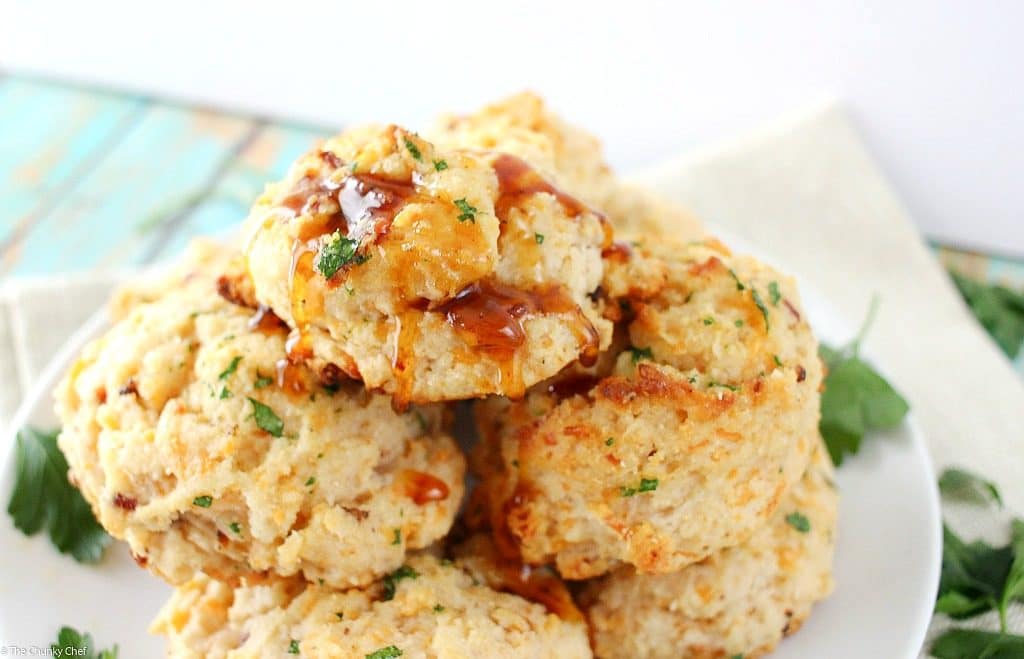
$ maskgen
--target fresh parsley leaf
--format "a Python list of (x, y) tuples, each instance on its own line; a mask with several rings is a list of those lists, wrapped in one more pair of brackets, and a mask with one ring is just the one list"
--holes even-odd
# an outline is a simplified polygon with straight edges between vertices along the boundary
[(822, 345), (819, 353), (828, 370), (821, 399), (821, 414), (819, 428), (834, 463), (839, 467), (846, 454), (857, 454), (865, 432), (898, 426), (910, 408), (905, 399), (866, 362), (858, 356), (859, 348), (877, 310), (877, 298), (872, 303), (865, 321), (854, 340), (847, 346), (837, 349)]
[(418, 578), (419, 574), (410, 566), (404, 565), (383, 578), (383, 584), (384, 590), (382, 599), (386, 601), (392, 600), (395, 595), (397, 586), (400, 581), (404, 579), (413, 579)]
[(751, 292), (752, 298), (755, 304), (760, 311), (764, 319), (766, 332), (770, 330), (769, 316), (769, 312), (759, 292), (755, 288), (751, 287)]
[(418, 147), (408, 136), (403, 137), (404, 143), (407, 149), (414, 159), (418, 161), (422, 162), (422, 155)]
[(634, 496), (637, 492), (636, 488), (626, 486), (622, 486), (620, 489), (621, 496), (626, 497), (630, 497)]
[(432, 610), (436, 613), (440, 613), (445, 611), (445, 607), (440, 604), (435, 604)]
[(984, 479), (976, 474), (959, 468), (947, 468), (940, 476), (938, 483), (942, 495), (954, 499), (976, 503), (983, 503), (994, 502), (1001, 508), (1003, 504), (1000, 492), (994, 482)]
[(705, 326), (709, 326), (715, 323), (714, 318), (710, 317), (706, 317), (703, 319), (703, 323)]
[(201, 495), (203, 496), (198, 496), (193, 499), (193, 505), (203, 508), (208, 508), (212, 505), (213, 501), (212, 496), (206, 495)]
[(995, 548), (981, 540), (966, 544), (949, 527), (944, 527), (942, 568), (938, 595), (935, 610), (957, 619), (971, 617), (992, 609), (997, 609), (1014, 560), (1012, 546)]
[(237, 535), (241, 535), (242, 532), (240, 522), (232, 522), (228, 525), (230, 530)]
[(606, 438), (605, 445), (607, 446), (611, 446), (613, 445), (615, 441), (614, 438), (608, 438), (607, 440)]
[(299, 641), (295, 639), (291, 639), (289, 645), (288, 654), (296, 655), (300, 654)]
[(219, 395), (219, 399), (223, 400), (228, 399), (232, 397), (232, 392), (225, 387), (227, 386), (223, 386)]
[(442, 159), (438, 160), (434, 160), (433, 163), (435, 171), (439, 172), (448, 169), (448, 165), (446, 161)]
[(239, 364), (242, 359), (241, 355), (235, 355), (229, 365), (219, 374), (218, 379), (225, 380), (229, 377), (234, 373), (235, 373)]
[(973, 314), (1007, 356), (1012, 359), (1017, 357), (1024, 342), (1024, 292), (1017, 292), (997, 284), (993, 285), (982, 283), (968, 278), (957, 272), (951, 272), (953, 281)]
[(543, 244), (545, 237), (544, 235), (539, 233), (535, 233), (535, 241), (537, 245)]
[(106, 650), (96, 651), (93, 639), (90, 634), (80, 632), (70, 627), (64, 626), (58, 632), (57, 642), (50, 645), (54, 656), (81, 657), (88, 659), (118, 659), (118, 645)]
[(811, 527), (810, 522), (806, 516), (799, 512), (796, 511), (785, 516), (785, 520), (788, 524), (800, 533), (806, 533), (810, 531)]
[(781, 300), (781, 293), (780, 293), (777, 281), (771, 281), (768, 286), (769, 296), (770, 301), (773, 306), (777, 306), (779, 301)]
[(475, 217), (478, 211), (478, 209), (468, 203), (465, 197), (454, 201), (455, 205), (461, 212), (457, 219), (461, 222), (468, 221), (475, 223)]
[(365, 655), (365, 659), (394, 659), (403, 655), (403, 651), (396, 646), (390, 645), (391, 646), (384, 647), (373, 652)]
[(257, 377), (254, 382), (254, 386), (257, 390), (271, 385), (274, 381), (273, 377), (261, 375), (257, 370)]
[(341, 236), (340, 231), (335, 231), (322, 245), (317, 255), (315, 265), (318, 271), (327, 279), (333, 277), (341, 268), (349, 263), (358, 262), (357, 252), (358, 244), (356, 240)]
[(631, 347), (629, 349), (632, 355), (632, 363), (635, 364), (644, 359), (653, 360), (653, 353), (650, 347), (641, 348)]
[(1006, 580), (999, 606), (1000, 618), (1004, 631), (1006, 627), (1006, 613), (1010, 602), (1015, 600), (1024, 601), (1024, 520), (1014, 519), (1011, 526), (1011, 546), (1015, 556)]
[(278, 438), (282, 436), (283, 432), (283, 422), (274, 412), (270, 407), (250, 397), (247, 397), (253, 407), (253, 416), (257, 426), (261, 429)]
[(45, 432), (27, 427), (16, 435), (15, 484), (7, 509), (16, 528), (29, 537), (45, 528), (53, 545), (62, 553), (69, 554), (79, 563), (94, 563), (100, 560), (111, 539), (95, 519), (91, 507), (68, 479), (68, 464), (57, 445), (57, 431)]
[(945, 632), (937, 638), (930, 649), (931, 655), (939, 659), (1019, 659), (1024, 656), (1024, 636), (978, 630), (960, 629), (953, 629)]
[(316, 481), (315, 477), (311, 476), (310, 476), (305, 483), (305, 486), (309, 487), (310, 486), (314, 485)]

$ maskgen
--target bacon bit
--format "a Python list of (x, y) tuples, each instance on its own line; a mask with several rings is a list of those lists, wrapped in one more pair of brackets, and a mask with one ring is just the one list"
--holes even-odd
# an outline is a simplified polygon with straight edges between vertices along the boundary
[(783, 301), (784, 304), (797, 321), (801, 321), (801, 315), (796, 309), (789, 301), (789, 300), (784, 298)]
[(755, 382), (753, 386), (753, 390), (755, 394), (760, 393), (763, 387), (763, 382), (759, 377)]
[(694, 264), (689, 270), (689, 274), (695, 276), (699, 276), (713, 272), (724, 266), (721, 260), (716, 256), (711, 256), (708, 259), (701, 263)]
[(121, 493), (117, 493), (114, 498), (113, 503), (115, 507), (128, 511), (134, 511), (137, 506), (137, 499), (129, 497)]
[(132, 558), (139, 567), (144, 568), (148, 565), (148, 557), (145, 555), (138, 555), (133, 552), (129, 552)]
[(107, 400), (107, 391), (105, 387), (98, 387), (95, 392), (96, 398), (99, 404), (105, 404)]
[(321, 384), (326, 387), (335, 387), (341, 384), (344, 377), (344, 373), (340, 367), (333, 363), (328, 363), (319, 369), (318, 376)]
[(125, 386), (122, 387), (119, 391), (119, 395), (138, 395), (138, 391), (136, 383), (133, 378), (130, 378)]
[(619, 458), (612, 453), (607, 453), (605, 457), (612, 465), (620, 466), (622, 462)]
[(365, 510), (353, 507), (344, 507), (343, 505), (342, 509), (346, 512), (350, 514), (354, 517), (359, 521), (363, 521), (368, 518), (369, 512)]
[(801, 365), (797, 365), (797, 382), (803, 382), (806, 378), (807, 374), (805, 368)]
[(224, 299), (230, 303), (235, 305), (252, 309), (257, 309), (258, 305), (253, 301), (251, 293), (242, 276), (220, 275), (216, 282), (216, 289), (218, 294)]
[(591, 426), (582, 424), (577, 425), (571, 425), (564, 427), (563, 431), (565, 435), (578, 438), (585, 438), (591, 436), (593, 433)]
[(343, 160), (331, 151), (321, 150), (318, 155), (324, 163), (335, 169), (341, 168), (344, 164)]
[(222, 546), (228, 545), (229, 539), (222, 531), (218, 530), (217, 535), (218, 543)]

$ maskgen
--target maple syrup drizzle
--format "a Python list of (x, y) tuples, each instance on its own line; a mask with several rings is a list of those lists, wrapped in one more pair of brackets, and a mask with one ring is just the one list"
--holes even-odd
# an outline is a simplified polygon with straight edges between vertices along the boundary
[(260, 305), (252, 316), (248, 319), (248, 327), (249, 331), (261, 333), (267, 335), (272, 335), (281, 332), (288, 332), (287, 324), (276, 315), (271, 308), (265, 305)]
[(582, 623), (583, 617), (571, 596), (564, 582), (547, 567), (533, 567), (506, 559), (498, 559), (497, 570), (500, 582), (497, 586), (498, 590), (518, 595), (530, 601), (540, 604), (563, 620)]
[(414, 503), (421, 506), (433, 502), (446, 500), (450, 493), (449, 487), (443, 480), (423, 472), (412, 470), (403, 470), (399, 475), (397, 482), (405, 495), (412, 499)]
[(524, 160), (508, 154), (499, 154), (492, 163), (499, 185), (499, 197), (495, 204), (495, 211), (498, 218), (505, 222), (509, 208), (520, 204), (524, 197), (539, 193), (552, 194), (570, 217), (577, 217), (590, 211), (599, 217), (603, 216), (572, 196), (556, 187), (546, 180)]
[(620, 263), (628, 262), (632, 256), (633, 252), (633, 248), (629, 243), (622, 241), (615, 241), (609, 246), (605, 247), (602, 251), (602, 257), (607, 259), (614, 260)]

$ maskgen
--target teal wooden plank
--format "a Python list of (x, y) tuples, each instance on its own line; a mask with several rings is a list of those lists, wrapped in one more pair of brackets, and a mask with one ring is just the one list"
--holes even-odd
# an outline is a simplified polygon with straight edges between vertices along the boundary
[(190, 214), (159, 253), (159, 258), (170, 258), (178, 254), (196, 236), (222, 234), (238, 224), (245, 216), (251, 204), (262, 191), (265, 183), (283, 178), (292, 162), (326, 135), (322, 130), (284, 126), (268, 126), (240, 152), (211, 192)]
[(24, 230), (47, 205), (80, 175), (84, 167), (102, 157), (105, 151), (141, 112), (144, 102), (135, 98), (90, 92), (34, 81), (9, 79), (0, 88), (0, 178), (0, 246), (9, 241), (16, 230)]
[(79, 271), (98, 266), (121, 266), (140, 263), (163, 236), (158, 218), (169, 208), (173, 208), (205, 188), (232, 158), (237, 144), (253, 127), (254, 121), (163, 105), (152, 105), (101, 162), (44, 217), (34, 225), (30, 233), (5, 256), (3, 269), (14, 274)]

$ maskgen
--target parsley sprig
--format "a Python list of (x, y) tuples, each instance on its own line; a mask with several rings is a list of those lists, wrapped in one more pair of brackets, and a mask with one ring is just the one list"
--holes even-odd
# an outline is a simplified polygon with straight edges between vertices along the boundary
[(819, 427), (833, 461), (837, 466), (841, 464), (846, 454), (857, 454), (865, 432), (896, 427), (903, 419), (910, 407), (905, 399), (859, 355), (860, 346), (873, 321), (877, 308), (877, 297), (872, 303), (864, 323), (852, 342), (839, 350), (821, 344), (820, 355), (828, 370), (821, 399), (821, 416)]
[(45, 528), (53, 545), (62, 553), (69, 554), (79, 563), (94, 563), (100, 560), (111, 539), (96, 520), (90, 507), (81, 494), (68, 480), (68, 463), (57, 445), (57, 431), (46, 432), (31, 428), (26, 428), (17, 434), (16, 447), (15, 485), (9, 503), (8, 512), (17, 528), (29, 537)]
[(1018, 292), (997, 284), (987, 284), (970, 279), (956, 272), (951, 272), (954, 283), (974, 315), (1008, 357), (1014, 360), (1020, 352), (1024, 339), (1024, 292)]
[[(997, 548), (979, 539), (967, 544), (946, 525), (943, 530), (943, 557), (939, 591), (934, 610), (956, 619), (970, 618), (994, 609), (999, 613), (1000, 633), (976, 630), (952, 629), (942, 634), (934, 643), (931, 649), (932, 654), (940, 659), (1019, 657), (1024, 649), (1024, 637), (1007, 634), (1007, 609), (1012, 601), (1024, 601), (1024, 519), (1014, 519), (1011, 524), (1011, 539), (1008, 545)], [(991, 487), (987, 495), (1001, 502), (1001, 496), (993, 484), (972, 474), (972, 481), (979, 481), (987, 491)], [(962, 498), (961, 489), (952, 490), (940, 487), (944, 496)], [(986, 499), (972, 498), (975, 503), (985, 503)], [(959, 469), (946, 471), (943, 477), (951, 471), (969, 473)]]
[(117, 644), (110, 649), (96, 651), (93, 639), (90, 634), (78, 631), (70, 627), (64, 626), (58, 632), (57, 642), (50, 645), (53, 656), (82, 657), (86, 659), (118, 659), (119, 650)]
[(318, 271), (327, 279), (333, 277), (341, 268), (350, 263), (358, 264), (364, 261), (357, 253), (358, 244), (356, 240), (341, 236), (340, 231), (335, 231), (322, 245), (317, 255), (315, 265)]

